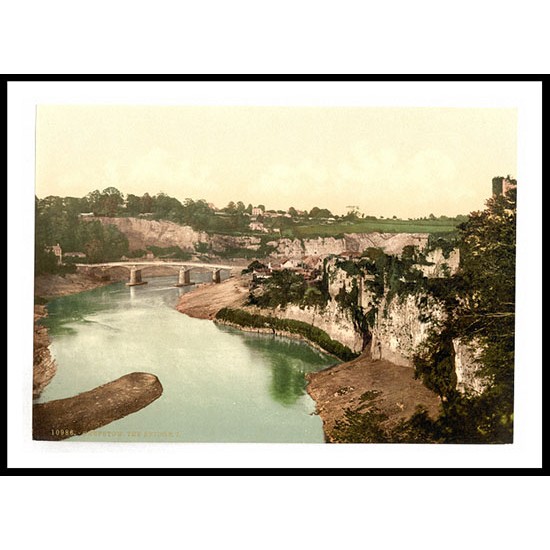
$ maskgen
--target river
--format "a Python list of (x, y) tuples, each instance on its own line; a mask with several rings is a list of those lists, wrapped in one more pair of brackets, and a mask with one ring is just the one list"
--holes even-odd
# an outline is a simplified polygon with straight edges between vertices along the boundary
[(52, 354), (57, 363), (58, 371), (36, 403), (72, 396), (94, 388), (128, 373), (138, 371), (156, 374), (164, 388), (162, 396), (145, 408), (92, 432), (69, 439), (87, 441), (176, 441), (199, 442), (324, 442), (322, 422), (314, 412), (314, 403), (305, 390), (305, 373), (323, 369), (338, 361), (300, 341), (275, 336), (243, 332), (205, 320), (195, 319), (174, 310), (180, 293), (192, 291), (193, 287), (174, 288), (175, 277), (150, 278), (147, 285), (132, 288), (119, 283), (56, 299), (48, 304), (48, 317), (44, 321), (50, 332)]

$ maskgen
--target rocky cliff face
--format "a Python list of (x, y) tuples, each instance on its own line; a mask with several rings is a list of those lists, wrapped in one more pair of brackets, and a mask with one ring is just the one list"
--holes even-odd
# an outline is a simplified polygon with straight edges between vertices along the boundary
[(372, 333), (371, 353), (373, 358), (378, 359), (382, 358), (402, 366), (412, 367), (412, 359), (416, 350), (427, 338), (431, 331), (441, 329), (446, 316), (442, 304), (430, 297), (422, 294), (415, 295), (409, 294), (404, 296), (395, 296), (390, 299), (384, 297), (379, 305)]
[[(316, 311), (311, 308), (301, 310), (295, 305), (283, 312), (295, 319), (311, 323), (326, 331), (333, 338), (345, 344), (356, 352), (360, 352), (367, 341), (372, 358), (376, 360), (386, 360), (398, 365), (412, 368), (414, 355), (432, 332), (438, 333), (443, 329), (447, 315), (443, 303), (424, 292), (391, 295), (386, 291), (382, 297), (375, 295), (370, 288), (367, 274), (360, 275), (351, 275), (337, 266), (336, 258), (326, 262), (325, 268), (328, 274), (330, 299), (325, 311)], [(466, 343), (456, 339), (453, 343), (455, 355), (455, 370), (457, 378), (457, 389), (462, 392), (481, 393), (486, 386), (486, 382), (478, 375), (481, 365), (479, 360), (481, 348), (477, 342)], [(343, 309), (337, 298), (342, 289), (349, 293), (354, 286), (358, 289), (356, 306), (365, 315), (374, 310), (370, 326), (362, 329), (354, 321), (352, 311)], [(441, 250), (435, 250), (429, 256), (429, 261), (433, 263), (429, 276), (448, 276), (449, 270), (456, 271), (458, 267), (458, 250), (445, 259)], [(366, 335), (365, 330), (371, 332)]]
[[(361, 333), (355, 330), (352, 318), (348, 312), (342, 311), (334, 301), (330, 301), (328, 305), (323, 309), (309, 307), (301, 308), (296, 305), (288, 305), (285, 309), (278, 308), (269, 313), (275, 317), (295, 320), (305, 322), (323, 330), (333, 339), (347, 346), (355, 353), (361, 353), (363, 346), (363, 337)], [(259, 311), (265, 315), (265, 311)]]
[(470, 392), (474, 394), (482, 394), (489, 381), (482, 377), (479, 372), (482, 366), (480, 362), (480, 357), (482, 349), (478, 341), (465, 342), (458, 338), (453, 340), (453, 346), (455, 354), (455, 371), (457, 378), (457, 390), (463, 393)]
[(46, 327), (42, 326), (37, 322), (48, 314), (44, 305), (34, 305), (34, 331), (33, 346), (34, 350), (33, 357), (33, 399), (39, 397), (43, 390), (48, 384), (56, 373), (57, 367), (49, 349), (50, 341)]
[(261, 241), (259, 237), (249, 236), (238, 237), (218, 234), (210, 235), (205, 232), (195, 231), (190, 227), (163, 220), (159, 221), (136, 218), (119, 218), (97, 217), (89, 220), (98, 220), (105, 225), (113, 224), (128, 237), (130, 250), (144, 249), (148, 246), (157, 246), (161, 247), (178, 246), (183, 250), (193, 252), (196, 244), (205, 243), (214, 252), (221, 252), (233, 248), (243, 248), (256, 251), (260, 247)]
[(261, 244), (261, 240), (259, 237), (247, 236), (238, 237), (226, 235), (219, 235), (215, 234), (209, 236), (207, 241), (209, 244), (212, 251), (217, 252), (221, 252), (233, 248), (244, 248), (250, 250), (257, 251)]
[[(342, 288), (349, 292), (353, 288), (354, 278), (345, 271), (336, 266), (336, 258), (327, 261), (325, 267), (328, 273), (328, 287), (329, 299), (327, 304), (324, 308), (308, 307), (301, 307), (292, 304), (283, 309), (278, 308), (274, 311), (274, 315), (281, 318), (286, 318), (305, 322), (323, 330), (333, 339), (347, 346), (355, 353), (362, 353), (364, 346), (365, 335), (357, 328), (351, 310), (342, 308), (336, 299)], [(368, 291), (363, 290), (364, 286), (360, 281), (360, 301), (366, 309), (372, 307), (373, 299), (373, 294)]]
[[(384, 359), (401, 366), (412, 367), (412, 359), (416, 350), (426, 339), (432, 330), (439, 330), (445, 319), (445, 312), (442, 304), (425, 294), (397, 296), (388, 299), (387, 294), (380, 301), (369, 288), (364, 278), (351, 274), (335, 266), (335, 260), (329, 260), (326, 265), (329, 275), (329, 292), (330, 298), (325, 308), (301, 307), (289, 304), (285, 309), (278, 308), (270, 313), (277, 317), (291, 319), (306, 322), (323, 330), (333, 338), (358, 353), (362, 352), (364, 344), (370, 340), (369, 348), (374, 359)], [(366, 315), (374, 306), (375, 310), (374, 323), (367, 337), (354, 321), (352, 311), (342, 307), (337, 298), (342, 289), (349, 293), (355, 284), (358, 288), (358, 306)]]
[(343, 237), (346, 243), (346, 251), (349, 252), (361, 253), (369, 247), (378, 248), (387, 254), (399, 256), (405, 246), (416, 246), (419, 250), (423, 250), (427, 244), (429, 235), (425, 233), (359, 233), (355, 234), (347, 234)]
[(187, 226), (182, 226), (172, 222), (166, 221), (159, 221), (136, 218), (117, 218), (100, 217), (96, 218), (89, 218), (100, 221), (104, 225), (112, 224), (116, 226), (119, 230), (125, 234), (129, 242), (130, 250), (143, 249), (150, 245), (159, 247), (178, 246), (183, 250), (194, 251), (195, 244), (209, 241), (208, 233), (202, 232), (198, 232)]
[(300, 258), (307, 256), (325, 256), (331, 254), (343, 254), (345, 251), (345, 243), (344, 239), (329, 238), (305, 239), (306, 240), (284, 238), (268, 242), (268, 244), (276, 248), (272, 255), (277, 257)]
[(322, 237), (301, 240), (284, 238), (272, 241), (268, 243), (276, 248), (273, 255), (281, 257), (302, 258), (306, 256), (314, 256), (343, 255), (351, 253), (361, 253), (369, 247), (378, 248), (389, 254), (400, 255), (404, 247), (410, 245), (415, 246), (423, 250), (428, 242), (428, 234), (418, 233), (401, 233), (397, 234), (391, 233), (357, 233), (355, 234), (345, 234), (342, 238)]
[[(150, 245), (162, 247), (177, 246), (184, 250), (194, 251), (197, 243), (206, 243), (213, 252), (222, 252), (231, 248), (245, 248), (251, 250), (259, 250), (261, 239), (255, 236), (244, 236), (240, 237), (216, 234), (212, 235), (194, 230), (190, 227), (163, 220), (159, 221), (128, 217), (120, 218), (98, 217), (89, 220), (97, 220), (106, 225), (113, 224), (128, 237), (130, 250), (143, 249)], [(422, 251), (428, 242), (428, 234), (420, 233), (358, 233), (356, 234), (345, 234), (342, 238), (322, 237), (301, 240), (284, 238), (271, 240), (268, 244), (275, 248), (273, 255), (277, 257), (286, 257), (300, 259), (309, 256), (343, 255), (351, 253), (361, 253), (368, 247), (379, 248), (388, 254), (400, 255), (405, 246), (410, 245), (416, 246)]]
[(447, 277), (456, 274), (458, 270), (460, 261), (459, 249), (453, 249), (446, 258), (442, 250), (438, 248), (426, 254), (426, 260), (431, 265), (416, 265), (415, 267), (421, 271), (427, 277)]

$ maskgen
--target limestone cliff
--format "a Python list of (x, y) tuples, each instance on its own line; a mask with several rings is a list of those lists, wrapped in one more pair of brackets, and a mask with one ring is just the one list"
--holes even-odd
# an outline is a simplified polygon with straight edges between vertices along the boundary
[(462, 393), (471, 392), (469, 393), (478, 394), (482, 393), (488, 384), (488, 380), (479, 374), (482, 367), (480, 359), (482, 348), (478, 341), (465, 342), (459, 338), (453, 340), (453, 346), (455, 354), (455, 371), (457, 379), (457, 389)]
[(190, 226), (184, 226), (168, 221), (159, 221), (128, 217), (118, 217), (114, 218), (104, 217), (88, 218), (91, 220), (97, 220), (106, 225), (114, 225), (128, 238), (130, 250), (143, 249), (150, 245), (159, 247), (178, 246), (183, 250), (194, 251), (195, 244), (209, 241), (208, 233), (193, 230)]
[[(290, 304), (283, 308), (279, 307), (268, 313), (279, 318), (285, 318), (305, 322), (323, 330), (333, 339), (343, 344), (356, 353), (361, 353), (364, 348), (364, 334), (357, 328), (353, 318), (353, 312), (342, 307), (336, 300), (341, 288), (350, 290), (353, 284), (353, 278), (343, 270), (336, 267), (337, 258), (331, 258), (325, 262), (325, 269), (328, 274), (328, 301), (324, 307), (307, 307)], [(369, 297), (363, 298), (363, 303), (369, 304)], [(265, 315), (265, 311), (256, 308), (258, 313)]]
[(394, 255), (400, 255), (405, 246), (414, 246), (421, 250), (425, 248), (428, 242), (428, 233), (363, 233), (347, 234), (343, 236), (346, 243), (346, 251), (349, 252), (361, 253), (368, 248), (378, 248), (387, 254)]
[(268, 243), (276, 248), (273, 255), (281, 257), (301, 258), (307, 256), (345, 255), (351, 253), (361, 253), (369, 247), (378, 248), (389, 254), (399, 255), (405, 246), (411, 245), (423, 250), (427, 243), (429, 234), (420, 233), (374, 233), (361, 233), (345, 234), (342, 238), (326, 237), (321, 237), (301, 240), (284, 238), (272, 241)]
[(148, 246), (157, 246), (161, 247), (178, 246), (183, 250), (194, 252), (198, 243), (205, 243), (215, 254), (234, 248), (242, 248), (257, 251), (261, 243), (261, 238), (253, 236), (236, 236), (216, 234), (211, 235), (205, 232), (196, 231), (190, 227), (163, 220), (159, 221), (128, 217), (120, 218), (99, 217), (87, 219), (92, 220), (98, 220), (105, 225), (114, 225), (128, 238), (130, 250), (144, 249)]
[(395, 296), (389, 299), (385, 295), (378, 308), (374, 325), (372, 331), (371, 353), (374, 358), (379, 359), (383, 358), (401, 366), (412, 367), (413, 355), (420, 345), (425, 342), (431, 331), (437, 331), (441, 328), (446, 317), (442, 304), (431, 297), (424, 294), (408, 294), (404, 296)]
[[(327, 272), (329, 301), (324, 309), (289, 307), (282, 311), (277, 310), (276, 315), (308, 322), (323, 329), (333, 338), (343, 343), (356, 352), (360, 352), (366, 346), (374, 360), (386, 360), (398, 365), (412, 368), (414, 356), (432, 333), (439, 334), (444, 327), (447, 315), (443, 302), (423, 290), (391, 292), (386, 287), (382, 294), (375, 292), (372, 285), (373, 277), (367, 273), (351, 274), (340, 267), (338, 259), (334, 258), (325, 262), (324, 268)], [(481, 393), (487, 384), (479, 375), (481, 346), (477, 341), (467, 343), (456, 338), (453, 342), (455, 370), (458, 392)], [(441, 250), (437, 249), (428, 254), (428, 261), (432, 262), (428, 277), (444, 277), (458, 269), (458, 251), (453, 251), (445, 258)]]
[[(87, 220), (97, 220), (106, 225), (112, 224), (125, 234), (129, 241), (130, 250), (143, 249), (150, 245), (162, 247), (177, 246), (184, 250), (194, 251), (197, 244), (204, 243), (214, 252), (223, 252), (232, 248), (242, 248), (256, 251), (260, 248), (261, 238), (256, 236), (236, 236), (216, 234), (210, 234), (165, 220), (160, 221), (129, 217), (94, 217)], [(300, 259), (307, 256), (345, 255), (351, 253), (360, 253), (370, 247), (379, 248), (386, 253), (399, 255), (405, 246), (410, 245), (416, 246), (421, 250), (425, 248), (428, 240), (428, 233), (374, 233), (345, 234), (342, 238), (322, 237), (307, 239), (274, 239), (266, 244), (274, 248), (273, 255), (280, 258), (285, 257)]]
[[(342, 311), (334, 301), (330, 301), (326, 307), (322, 309), (311, 307), (300, 307), (296, 305), (288, 305), (284, 308), (277, 308), (268, 313), (275, 317), (305, 322), (323, 330), (333, 339), (343, 344), (351, 349), (354, 353), (361, 353), (363, 346), (363, 336), (359, 331), (355, 330), (352, 318), (349, 312)], [(250, 310), (265, 315), (265, 311), (258, 308), (250, 308)]]
[(418, 269), (427, 277), (447, 277), (456, 274), (458, 270), (460, 262), (460, 255), (458, 249), (453, 249), (446, 257), (441, 249), (437, 248), (427, 253), (425, 257), (428, 265), (420, 265), (414, 266)]
[(34, 305), (34, 312), (33, 364), (33, 398), (37, 398), (55, 375), (57, 368), (55, 361), (51, 354), (49, 347), (50, 341), (46, 327), (39, 324), (39, 320), (47, 316), (47, 312), (45, 306), (41, 305)]
[[(325, 268), (328, 273), (328, 290), (329, 298), (325, 308), (303, 307), (292, 304), (270, 311), (273, 316), (306, 322), (323, 330), (332, 338), (349, 347), (352, 351), (359, 353), (363, 351), (365, 344), (369, 345), (372, 357), (378, 359), (382, 358), (401, 366), (412, 367), (412, 358), (418, 346), (424, 342), (432, 330), (437, 330), (446, 318), (442, 303), (424, 294), (395, 295), (389, 298), (386, 293), (380, 300), (370, 288), (364, 276), (351, 275), (337, 266), (337, 259), (332, 259), (326, 262)], [(340, 298), (343, 292), (350, 293), (355, 286), (357, 290), (355, 308), (345, 307)], [(364, 316), (374, 309), (373, 322), (371, 326), (360, 326), (358, 318), (353, 317), (358, 312)], [(257, 312), (266, 315), (262, 309)]]
[(232, 248), (244, 248), (250, 250), (256, 251), (260, 248), (261, 240), (259, 237), (249, 236), (243, 236), (237, 237), (229, 235), (222, 235), (214, 234), (209, 236), (205, 242), (209, 242), (210, 248), (213, 252), (222, 252)]

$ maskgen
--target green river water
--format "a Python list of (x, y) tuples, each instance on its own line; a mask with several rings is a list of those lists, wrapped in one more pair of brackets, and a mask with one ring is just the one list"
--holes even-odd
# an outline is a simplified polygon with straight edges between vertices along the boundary
[(144, 409), (89, 433), (69, 440), (97, 441), (272, 442), (323, 443), (322, 422), (314, 412), (314, 403), (305, 390), (305, 373), (325, 368), (338, 361), (302, 342), (281, 337), (243, 332), (205, 320), (193, 319), (173, 309), (181, 293), (191, 291), (194, 287), (174, 288), (175, 277), (151, 278), (146, 286), (130, 287), (118, 283), (86, 292), (56, 299), (48, 304), (48, 317), (43, 322), (48, 326), (52, 343), (50, 348), (58, 366), (57, 372), (36, 403), (72, 396), (91, 389), (131, 372), (148, 372), (157, 375), (164, 389), (162, 396)]

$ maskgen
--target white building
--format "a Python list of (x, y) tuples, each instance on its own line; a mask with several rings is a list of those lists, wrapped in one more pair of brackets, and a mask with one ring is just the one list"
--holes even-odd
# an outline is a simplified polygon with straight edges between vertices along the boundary
[(261, 232), (268, 233), (269, 231), (264, 225), (263, 223), (259, 222), (252, 222), (249, 224), (249, 228), (253, 231), (259, 231)]
[(256, 217), (263, 214), (263, 210), (262, 209), (257, 207), (253, 207), (252, 210), (252, 216)]

